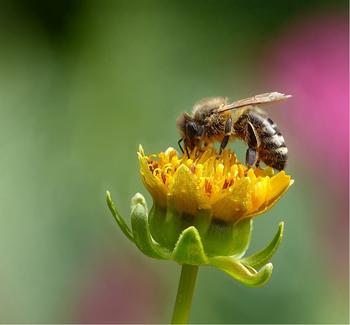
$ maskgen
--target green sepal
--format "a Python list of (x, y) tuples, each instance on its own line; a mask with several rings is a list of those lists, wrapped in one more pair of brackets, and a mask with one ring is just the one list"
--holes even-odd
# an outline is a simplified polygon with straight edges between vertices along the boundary
[(181, 234), (176, 244), (172, 254), (172, 259), (181, 264), (198, 265), (207, 264), (208, 260), (205, 254), (201, 238), (197, 229), (193, 225), (184, 230)]
[(173, 250), (181, 233), (190, 226), (194, 226), (198, 231), (207, 256), (232, 256), (239, 257), (243, 256), (250, 242), (252, 227), (252, 218), (246, 218), (234, 223), (226, 222), (213, 218), (210, 210), (199, 210), (195, 216), (177, 212), (175, 209), (167, 208), (163, 208), (154, 203), (149, 214), (149, 224), (152, 236), (160, 245), (170, 250)]
[(134, 240), (133, 235), (131, 231), (126, 223), (122, 217), (119, 213), (112, 199), (111, 195), (109, 191), (106, 191), (106, 198), (108, 207), (117, 223), (120, 228), (127, 238), (134, 243)]
[(273, 239), (266, 248), (250, 256), (243, 258), (241, 261), (245, 264), (258, 269), (267, 263), (272, 257), (277, 250), (283, 237), (284, 224), (282, 221), (279, 225), (279, 226), (278, 230)]
[(162, 246), (170, 250), (174, 249), (181, 233), (190, 226), (194, 226), (198, 231), (202, 239), (204, 238), (204, 233), (206, 233), (211, 221), (211, 210), (199, 210), (197, 214), (194, 216), (184, 213), (180, 213), (175, 210), (176, 209), (159, 207), (155, 201), (149, 213), (149, 224), (152, 237)]
[(249, 245), (251, 236), (252, 228), (253, 223), (251, 218), (246, 218), (241, 220), (236, 223), (228, 223), (221, 221), (213, 219), (207, 231), (203, 237), (202, 235), (203, 244), (206, 252), (208, 256), (233, 256), (237, 258), (243, 256), (247, 249)]
[(170, 252), (155, 242), (151, 236), (148, 223), (148, 212), (146, 202), (144, 198), (141, 194), (137, 193), (132, 199), (131, 210), (131, 218), (132, 230), (135, 244), (144, 254), (150, 257), (161, 259), (166, 259), (170, 258)]
[(226, 256), (220, 256), (218, 257), (214, 257), (209, 259), (209, 264), (218, 268), (226, 273), (236, 280), (248, 286), (255, 287), (261, 286), (268, 282), (272, 274), (273, 265), (270, 262), (263, 267), (258, 272), (253, 268), (249, 266), (243, 264), (240, 260), (236, 260), (235, 258)]
[(253, 229), (253, 222), (252, 218), (245, 218), (236, 223), (235, 225), (233, 233), (234, 243), (235, 243), (233, 247), (234, 249), (232, 253), (232, 254), (235, 258), (239, 258), (243, 256), (247, 250), (249, 246)]

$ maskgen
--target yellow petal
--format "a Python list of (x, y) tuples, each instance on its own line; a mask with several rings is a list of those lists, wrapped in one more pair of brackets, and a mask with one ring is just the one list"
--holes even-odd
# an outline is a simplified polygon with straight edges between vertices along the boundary
[(288, 188), (288, 187), (292, 184), (290, 175), (286, 175), (284, 171), (281, 171), (270, 179), (270, 191), (269, 189), (267, 200), (270, 205), (273, 201), (274, 201), (280, 198), (280, 197)]
[(147, 157), (143, 156), (139, 154), (140, 169), (140, 173), (144, 184), (156, 202), (163, 207), (166, 207), (166, 194), (167, 190), (164, 183), (158, 178), (155, 176), (153, 174), (149, 168)]
[(235, 184), (229, 192), (220, 199), (212, 205), (213, 217), (229, 222), (235, 222), (245, 216), (249, 210), (251, 210), (252, 203), (251, 198), (251, 180), (248, 178), (242, 178), (237, 180)]
[(263, 205), (264, 205), (267, 199), (267, 193), (269, 182), (269, 178), (265, 177), (263, 178), (258, 178), (255, 182), (253, 189), (254, 188), (252, 195), (252, 201), (253, 209), (251, 210), (258, 211), (261, 207)]
[(173, 176), (172, 182), (169, 184), (168, 195), (168, 205), (180, 212), (184, 212), (192, 215), (196, 215), (200, 209), (206, 209), (211, 208), (209, 204), (208, 199), (203, 192), (199, 190), (198, 185), (198, 180), (186, 165), (180, 165)]
[(258, 210), (247, 215), (247, 217), (251, 217), (259, 215), (264, 213), (271, 209), (278, 201), (284, 194), (293, 183), (290, 176), (286, 175), (284, 171), (282, 171), (269, 179), (267, 186), (267, 192), (266, 199), (265, 203), (260, 206)]

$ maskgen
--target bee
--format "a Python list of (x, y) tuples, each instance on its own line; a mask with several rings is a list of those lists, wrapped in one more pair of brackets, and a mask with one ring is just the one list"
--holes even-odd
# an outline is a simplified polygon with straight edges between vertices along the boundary
[[(177, 126), (181, 134), (181, 138), (178, 142), (180, 148), (182, 152), (186, 151), (188, 157), (195, 148), (199, 151), (204, 151), (206, 147), (216, 141), (220, 142), (220, 148), (219, 155), (221, 155), (229, 140), (240, 139), (244, 141), (248, 147), (246, 151), (246, 165), (250, 167), (254, 166), (259, 167), (260, 161), (273, 168), (279, 170), (283, 170), (286, 166), (288, 150), (283, 137), (277, 126), (258, 105), (264, 105), (286, 99), (292, 96), (276, 92), (271, 92), (258, 95), (248, 98), (228, 103), (227, 98), (223, 97), (206, 98), (195, 104), (191, 114), (185, 113), (181, 114), (177, 121)], [(180, 145), (183, 141), (184, 148)]]

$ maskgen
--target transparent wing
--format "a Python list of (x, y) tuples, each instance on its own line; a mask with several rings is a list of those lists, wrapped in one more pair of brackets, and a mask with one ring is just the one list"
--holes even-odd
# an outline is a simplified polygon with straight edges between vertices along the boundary
[(247, 106), (254, 105), (261, 105), (275, 102), (287, 99), (288, 98), (292, 97), (291, 95), (287, 95), (277, 92), (270, 92), (268, 93), (260, 94), (252, 97), (239, 100), (223, 106), (217, 109), (217, 112), (220, 113), (230, 110)]

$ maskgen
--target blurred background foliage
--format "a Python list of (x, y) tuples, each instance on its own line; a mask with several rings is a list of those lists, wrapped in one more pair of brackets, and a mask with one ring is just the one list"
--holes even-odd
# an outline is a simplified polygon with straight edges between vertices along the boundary
[[(180, 270), (176, 264), (144, 258), (122, 235), (110, 216), (105, 203), (105, 190), (109, 189), (123, 214), (128, 216), (130, 199), (136, 191), (146, 194), (139, 177), (136, 155), (138, 144), (142, 143), (147, 153), (157, 152), (176, 145), (178, 135), (174, 122), (180, 112), (191, 109), (194, 102), (204, 97), (222, 95), (237, 99), (272, 90), (294, 94), (293, 100), (268, 111), (282, 130), (290, 150), (290, 162), (287, 170), (295, 179), (294, 186), (273, 210), (255, 221), (252, 250), (259, 248), (271, 238), (280, 220), (286, 221), (285, 240), (273, 261), (275, 266), (271, 282), (262, 289), (245, 288), (215, 269), (201, 268), (191, 318), (194, 323), (348, 323), (348, 313), (348, 2), (319, 0), (299, 1), (162, 1), (2, 0), (0, 4), (0, 144), (1, 148), (0, 171), (0, 321), (8, 323), (48, 323), (169, 322)], [(238, 144), (233, 144), (233, 148), (244, 148)]]

